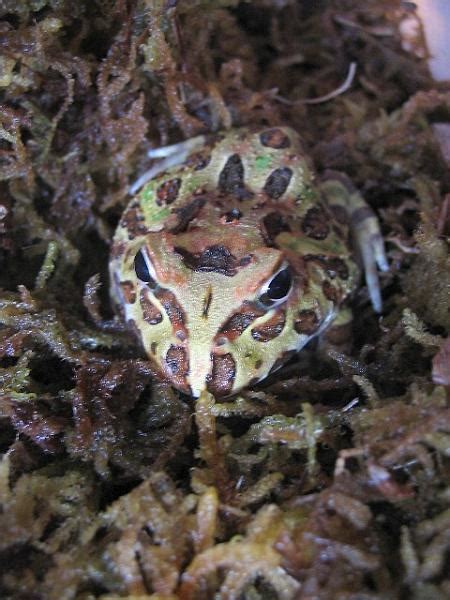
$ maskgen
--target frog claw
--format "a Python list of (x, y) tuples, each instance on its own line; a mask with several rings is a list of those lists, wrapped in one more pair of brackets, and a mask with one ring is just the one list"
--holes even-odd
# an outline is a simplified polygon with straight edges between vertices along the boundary
[(379, 313), (382, 309), (381, 293), (377, 268), (381, 271), (388, 271), (389, 267), (385, 253), (384, 244), (376, 214), (364, 200), (346, 174), (328, 169), (324, 175), (324, 181), (320, 187), (331, 207), (342, 208), (346, 211), (350, 218), (350, 226), (358, 253), (362, 260), (370, 298), (375, 311)]
[(389, 266), (385, 252), (384, 243), (380, 234), (372, 241), (374, 252), (375, 260), (377, 264), (379, 269), (383, 272), (387, 272), (389, 270)]
[[(378, 229), (378, 224), (374, 217), (370, 222), (370, 227), (364, 225), (356, 230), (356, 238), (359, 251), (362, 259), (369, 296), (375, 312), (380, 313), (382, 310), (382, 302), (378, 271), (377, 267), (384, 272), (388, 271), (389, 267), (385, 253), (383, 239)], [(370, 228), (372, 233), (368, 235)]]
[(205, 142), (204, 136), (198, 136), (179, 143), (162, 147), (151, 149), (147, 153), (150, 159), (161, 159), (149, 169), (145, 172), (130, 186), (128, 191), (130, 195), (133, 195), (149, 181), (164, 171), (171, 168), (179, 165), (195, 150), (202, 147)]
[(205, 144), (205, 137), (201, 135), (178, 143), (170, 145), (155, 148), (148, 150), (147, 154), (149, 158), (165, 158), (170, 156), (183, 155), (190, 152), (199, 147), (203, 147)]

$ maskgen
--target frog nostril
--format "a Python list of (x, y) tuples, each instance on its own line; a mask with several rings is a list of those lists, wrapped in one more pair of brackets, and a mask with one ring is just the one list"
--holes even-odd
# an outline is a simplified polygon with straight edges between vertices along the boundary
[(236, 208), (232, 208), (232, 209), (225, 213), (222, 217), (224, 223), (235, 223), (239, 221), (241, 219), (242, 215), (241, 211)]

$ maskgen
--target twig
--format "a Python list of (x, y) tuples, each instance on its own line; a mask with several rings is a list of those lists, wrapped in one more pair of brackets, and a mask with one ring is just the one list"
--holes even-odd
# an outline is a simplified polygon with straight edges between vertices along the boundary
[(337, 88), (331, 92), (325, 95), (314, 98), (309, 98), (292, 101), (278, 95), (274, 96), (275, 99), (283, 103), (288, 105), (307, 104), (317, 104), (326, 102), (342, 94), (348, 90), (351, 86), (356, 72), (356, 66), (357, 66), (355, 62), (351, 62), (349, 68), (347, 76), (344, 82)]

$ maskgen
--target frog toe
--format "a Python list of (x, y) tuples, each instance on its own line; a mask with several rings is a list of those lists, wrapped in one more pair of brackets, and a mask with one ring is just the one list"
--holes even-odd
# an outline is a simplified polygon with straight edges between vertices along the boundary
[[(369, 236), (360, 233), (358, 237), (358, 244), (361, 255), (364, 268), (366, 281), (368, 288), (369, 294), (374, 310), (379, 314), (382, 310), (382, 303), (379, 277), (377, 267), (383, 272), (387, 271), (389, 267), (385, 253), (383, 239), (380, 232), (376, 231)], [(378, 230), (378, 223), (376, 227)]]
[(133, 195), (149, 181), (161, 173), (167, 170), (182, 164), (190, 154), (204, 145), (205, 141), (204, 136), (198, 136), (172, 145), (150, 149), (147, 154), (151, 159), (160, 159), (139, 177), (129, 188), (129, 194)]

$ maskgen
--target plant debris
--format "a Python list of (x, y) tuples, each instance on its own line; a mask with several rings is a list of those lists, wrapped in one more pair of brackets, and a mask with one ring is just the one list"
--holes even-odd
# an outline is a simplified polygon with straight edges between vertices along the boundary
[[(2, 455), (0, 466), (0, 597), (47, 600), (141, 598), (160, 599), (321, 599), (449, 598), (448, 555), (450, 532), (450, 349), (449, 176), (445, 134), (450, 124), (449, 84), (436, 84), (428, 73), (421, 31), (404, 45), (400, 33), (402, 22), (414, 15), (414, 3), (397, 0), (253, 0), (122, 0), (6, 2), (0, 4), (0, 182), (0, 435)], [(112, 311), (108, 295), (109, 245), (132, 183), (153, 164), (148, 151), (204, 133), (234, 126), (284, 123), (299, 131), (320, 175), (329, 168), (346, 172), (380, 216), (391, 270), (382, 276), (384, 310), (381, 318), (372, 313), (364, 286), (353, 296), (353, 346), (325, 353), (314, 344), (265, 382), (219, 404), (208, 394), (194, 402), (164, 384)]]

